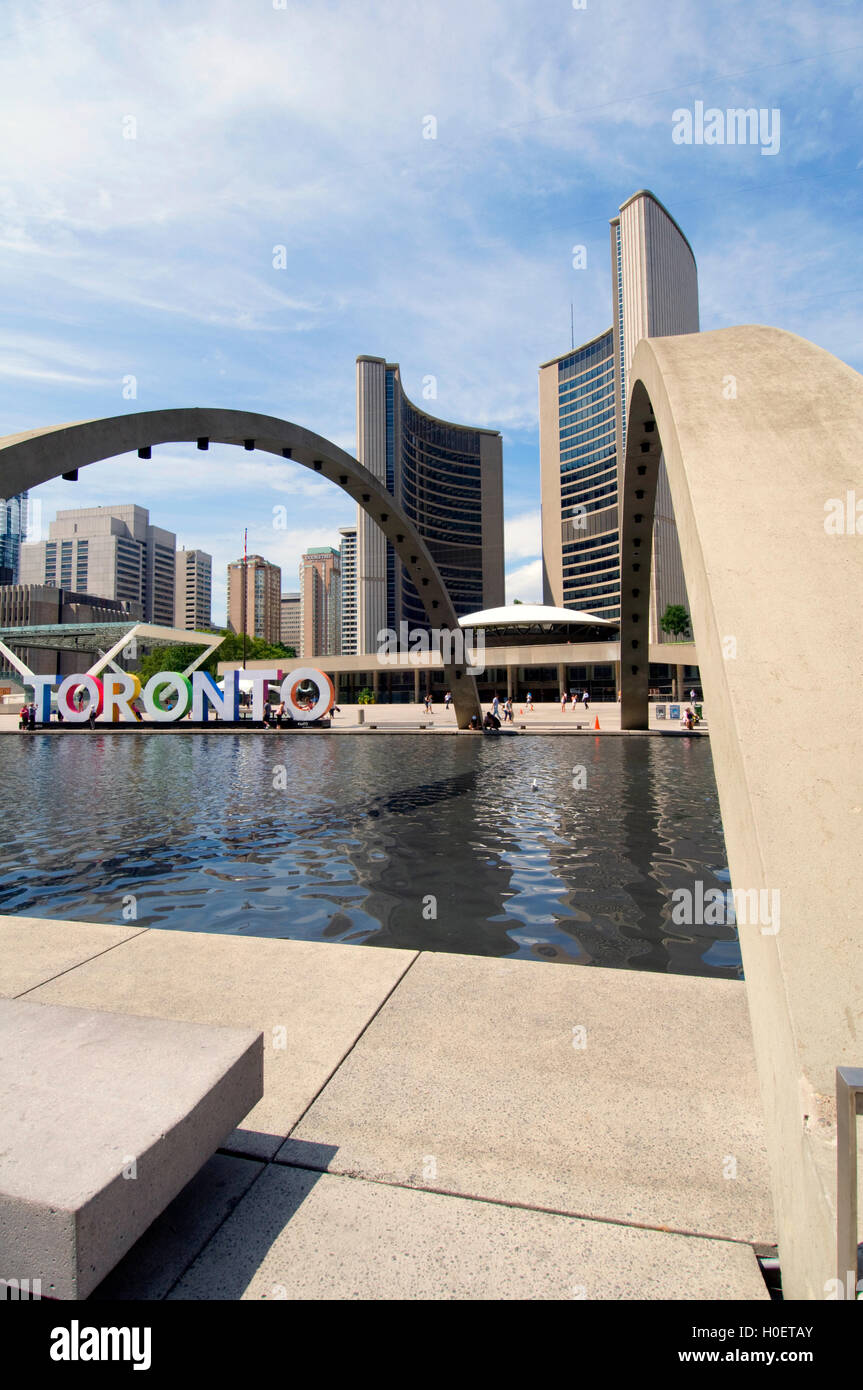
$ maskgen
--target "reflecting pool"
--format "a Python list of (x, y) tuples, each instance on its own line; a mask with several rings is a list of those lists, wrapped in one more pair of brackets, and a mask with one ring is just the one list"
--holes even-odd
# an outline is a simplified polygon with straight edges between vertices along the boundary
[(735, 926), (682, 926), (672, 919), (674, 890), (730, 889), (709, 740), (684, 738), (456, 737), (432, 735), (116, 735), (96, 733), (0, 738), (0, 790), (5, 810), (0, 866), (0, 913), (122, 923), (134, 919), (139, 926), (354, 943), (739, 978), (741, 970)]

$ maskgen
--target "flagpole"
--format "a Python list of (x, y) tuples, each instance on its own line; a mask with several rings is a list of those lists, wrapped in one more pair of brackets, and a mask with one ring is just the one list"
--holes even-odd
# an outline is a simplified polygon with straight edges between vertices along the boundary
[(243, 589), (242, 618), (243, 640), (243, 653), (242, 658), (244, 671), (246, 660), (246, 640), (247, 618), (247, 528), (244, 528), (243, 572)]

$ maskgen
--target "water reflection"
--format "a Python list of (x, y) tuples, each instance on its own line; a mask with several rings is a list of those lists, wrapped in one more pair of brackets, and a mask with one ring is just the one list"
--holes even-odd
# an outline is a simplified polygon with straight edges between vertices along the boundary
[(0, 792), (15, 809), (1, 853), (1, 912), (120, 922), (130, 894), (142, 926), (340, 941), (698, 974), (740, 975), (734, 927), (677, 927), (671, 921), (671, 892), (700, 878), (706, 888), (727, 888), (723, 838), (707, 740), (520, 738), (201, 736), (93, 736), (0, 740)]

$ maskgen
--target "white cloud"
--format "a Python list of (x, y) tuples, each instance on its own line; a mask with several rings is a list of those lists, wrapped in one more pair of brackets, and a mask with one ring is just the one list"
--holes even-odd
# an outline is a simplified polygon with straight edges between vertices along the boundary
[(543, 603), (542, 560), (537, 559), (521, 566), (508, 573), (506, 577), (506, 602), (511, 603), (518, 599), (525, 603)]
[(510, 518), (505, 524), (504, 537), (505, 552), (509, 561), (535, 557), (541, 554), (541, 515), (539, 511), (531, 512)]

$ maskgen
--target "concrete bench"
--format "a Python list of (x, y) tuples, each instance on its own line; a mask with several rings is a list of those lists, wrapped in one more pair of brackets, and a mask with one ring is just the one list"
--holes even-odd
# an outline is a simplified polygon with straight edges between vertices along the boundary
[(46, 1005), (20, 1000), (0, 1000), (0, 1279), (41, 1281), (41, 1297), (81, 1300), (91, 1292), (257, 1103), (263, 1092), (263, 1035), (252, 1031)]

